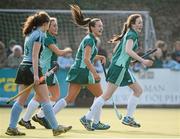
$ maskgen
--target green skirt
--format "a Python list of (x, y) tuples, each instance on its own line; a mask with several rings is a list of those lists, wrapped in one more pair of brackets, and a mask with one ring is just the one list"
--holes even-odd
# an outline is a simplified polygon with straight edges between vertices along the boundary
[(136, 82), (136, 80), (132, 73), (131, 72), (128, 68), (122, 67), (115, 65), (111, 64), (107, 74), (107, 76), (106, 80), (118, 86), (127, 86), (135, 82)]
[(82, 84), (80, 85), (94, 84), (99, 82), (100, 81), (95, 81), (95, 80), (91, 72), (86, 68), (71, 68), (68, 73), (66, 80), (67, 81), (71, 83)]

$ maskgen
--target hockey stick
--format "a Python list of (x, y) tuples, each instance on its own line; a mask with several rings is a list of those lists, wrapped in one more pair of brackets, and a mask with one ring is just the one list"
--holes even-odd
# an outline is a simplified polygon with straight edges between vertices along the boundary
[[(145, 54), (141, 56), (142, 58), (146, 58), (153, 53), (157, 51), (157, 48), (150, 50), (145, 53)], [(133, 61), (131, 62), (134, 63), (138, 62), (139, 61), (135, 60)]]
[[(31, 84), (23, 90), (21, 91), (16, 95), (12, 97), (8, 100), (7, 100), (6, 104), (8, 104), (13, 101), (20, 96), (25, 93), (26, 93), (26, 91), (33, 88), (35, 84), (33, 83)], [(46, 78), (47, 77), (48, 77), (53, 74), (57, 71), (59, 67), (57, 65), (49, 71), (47, 72), (46, 73), (44, 76), (40, 77), (40, 83), (44, 81)]]
[[(123, 119), (122, 118), (122, 115), (118, 110), (114, 100), (112, 96), (113, 105), (115, 112), (115, 113), (119, 120)], [(105, 70), (105, 65), (103, 63), (102, 65), (105, 77), (107, 77), (106, 68)]]

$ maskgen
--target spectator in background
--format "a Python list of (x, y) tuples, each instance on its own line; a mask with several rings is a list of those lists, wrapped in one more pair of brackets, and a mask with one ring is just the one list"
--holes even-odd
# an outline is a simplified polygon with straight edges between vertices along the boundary
[[(154, 54), (152, 58), (154, 62), (151, 68), (163, 68), (163, 63), (162, 59), (163, 57), (163, 53), (161, 49), (159, 48), (157, 48), (157, 50)], [(167, 54), (166, 53), (166, 55), (167, 55)]]
[(174, 54), (174, 60), (178, 63), (180, 64), (180, 51), (176, 51)]
[(59, 56), (57, 61), (60, 67), (60, 69), (68, 69), (69, 70), (71, 66), (74, 62), (74, 59), (72, 57), (72, 52), (68, 52), (70, 53), (67, 53), (63, 56)]
[(158, 40), (155, 45), (155, 48), (160, 48), (162, 52), (162, 60), (164, 61), (166, 59), (167, 51), (168, 48), (166, 43), (164, 41), (160, 40)]
[(8, 49), (6, 51), (8, 57), (13, 51), (12, 50), (15, 45), (17, 45), (17, 44), (16, 40), (11, 39), (9, 42), (9, 46), (5, 49)]
[(7, 56), (4, 43), (0, 41), (0, 68), (2, 68), (6, 67), (7, 63)]
[(169, 69), (180, 71), (180, 41), (176, 41), (174, 44), (174, 49), (172, 55), (171, 53), (167, 54), (166, 60), (163, 62), (163, 67), (166, 68), (171, 68)]
[(180, 71), (180, 51), (176, 51), (173, 55), (174, 65), (171, 69), (173, 70), (177, 70)]
[(8, 57), (7, 64), (7, 66), (11, 68), (18, 68), (18, 67), (22, 61), (23, 59), (22, 51), (23, 53), (22, 48), (20, 45), (14, 45), (12, 49), (12, 55), (11, 53)]
[[(166, 59), (163, 63), (163, 68), (168, 68), (174, 70), (180, 70), (180, 63), (179, 63), (176, 61), (172, 59), (172, 54), (170, 53), (168, 53)], [(179, 58), (180, 60), (180, 53), (175, 53), (177, 54), (177, 58)], [(178, 57), (178, 55), (179, 55), (179, 56)]]
[(180, 56), (180, 41), (176, 41), (174, 44), (174, 50), (172, 54), (173, 61), (174, 60), (179, 63), (180, 63), (179, 54)]
[(174, 44), (174, 51), (180, 51), (180, 41), (176, 41)]

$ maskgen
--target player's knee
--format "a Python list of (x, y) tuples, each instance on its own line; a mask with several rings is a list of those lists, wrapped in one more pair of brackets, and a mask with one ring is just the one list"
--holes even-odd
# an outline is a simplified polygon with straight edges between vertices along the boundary
[(96, 97), (98, 97), (102, 95), (104, 93), (100, 92), (96, 94), (93, 95)]
[(16, 101), (22, 106), (24, 106), (27, 99), (22, 97), (21, 97)]
[(60, 94), (58, 93), (56, 97), (57, 101), (60, 97)]
[(139, 92), (140, 96), (143, 92), (143, 90), (140, 86)]
[(135, 96), (139, 96), (138, 97), (142, 95), (143, 91), (144, 90), (140, 87), (141, 88), (136, 89), (135, 94), (137, 95)]
[(73, 98), (66, 97), (65, 99), (67, 104), (73, 103), (75, 99)]
[(60, 98), (60, 94), (58, 93), (56, 94), (54, 94), (51, 96), (51, 100), (56, 101)]
[(109, 93), (105, 93), (107, 94), (103, 94), (103, 97), (105, 101), (106, 101), (111, 98), (112, 95)]
[(23, 108), (25, 104), (25, 101), (18, 101), (19, 105), (20, 104)]

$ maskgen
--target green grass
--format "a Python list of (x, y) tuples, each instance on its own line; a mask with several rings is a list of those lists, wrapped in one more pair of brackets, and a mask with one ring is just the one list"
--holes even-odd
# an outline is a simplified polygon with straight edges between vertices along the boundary
[[(67, 133), (60, 135), (59, 138), (180, 138), (180, 109), (149, 109), (140, 108), (136, 110), (135, 116), (136, 120), (141, 123), (141, 128), (135, 128), (126, 126), (122, 124), (120, 120), (118, 120), (113, 109), (111, 108), (104, 108), (102, 114), (102, 122), (105, 122), (111, 125), (110, 129), (106, 131), (88, 131), (83, 127), (79, 121), (80, 117), (81, 117), (87, 112), (88, 108), (68, 108), (63, 110), (59, 113), (56, 116), (60, 124), (69, 125), (73, 126), (72, 130)], [(28, 130), (22, 127), (18, 126), (20, 130), (26, 133), (25, 138), (54, 138), (52, 135), (52, 131), (45, 129), (36, 123), (32, 122), (32, 124), (36, 126), (37, 129), (33, 130)], [(0, 108), (0, 138), (13, 138), (15, 137), (10, 137), (4, 134), (8, 126), (10, 114), (10, 108)], [(125, 115), (126, 109), (118, 109)]]

